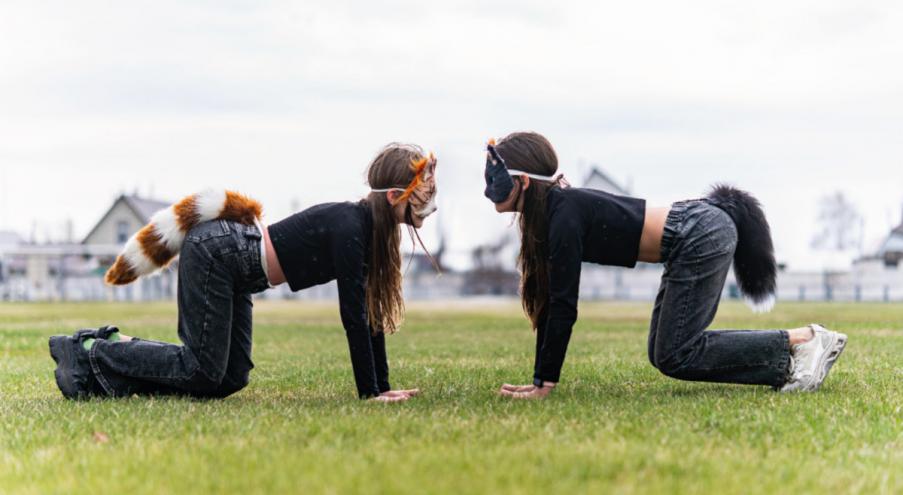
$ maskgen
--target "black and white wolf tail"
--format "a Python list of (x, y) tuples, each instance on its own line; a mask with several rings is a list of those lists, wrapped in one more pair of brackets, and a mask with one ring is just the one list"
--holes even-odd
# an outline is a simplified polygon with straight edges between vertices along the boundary
[(734, 269), (739, 287), (747, 303), (755, 313), (770, 312), (775, 303), (777, 268), (770, 228), (761, 205), (757, 199), (747, 192), (722, 184), (717, 184), (707, 198), (710, 203), (725, 211), (732, 219), (736, 226), (738, 234), (738, 243), (734, 258)]

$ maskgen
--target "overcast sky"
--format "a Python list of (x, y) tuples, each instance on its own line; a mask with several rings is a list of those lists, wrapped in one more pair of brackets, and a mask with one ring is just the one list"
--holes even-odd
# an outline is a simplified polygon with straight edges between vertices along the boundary
[[(810, 254), (818, 197), (843, 189), (866, 216), (867, 246), (875, 244), (900, 219), (903, 201), (903, 3), (889, 0), (720, 2), (480, 1), (435, 2), (321, 1), (22, 1), (0, 2), (0, 228), (58, 236), (71, 218), (77, 237), (84, 236), (122, 190), (171, 200), (207, 187), (233, 187), (264, 201), (269, 222), (317, 202), (356, 199), (366, 192), (362, 172), (381, 146), (392, 141), (415, 142), (438, 154), (441, 223), (461, 264), (470, 246), (496, 238), (511, 219), (497, 214), (482, 196), (483, 142), (519, 129), (542, 132), (555, 144), (564, 174), (577, 185), (593, 163), (655, 205), (701, 195), (712, 182), (727, 181), (754, 192), (766, 205), (781, 260), (797, 268), (816, 268), (822, 258)], [(427, 244), (436, 246), (437, 222), (433, 216), (424, 230)]]

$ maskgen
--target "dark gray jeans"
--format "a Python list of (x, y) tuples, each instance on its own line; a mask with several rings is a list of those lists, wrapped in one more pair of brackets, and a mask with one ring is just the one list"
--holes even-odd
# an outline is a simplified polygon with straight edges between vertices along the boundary
[(268, 285), (260, 259), (261, 234), (256, 227), (225, 221), (212, 221), (198, 225), (189, 232), (181, 250), (179, 262), (178, 309), (178, 333), (182, 345), (138, 339), (127, 342), (96, 341), (89, 352), (90, 362), (94, 373), (105, 392), (111, 396), (125, 396), (133, 394), (182, 394), (200, 397), (227, 397), (248, 385), (249, 371), (254, 367), (251, 359), (252, 339), (252, 294), (266, 289)]
[(727, 330), (705, 331), (714, 319), (728, 272), (731, 266), (738, 239), (736, 227), (726, 212), (702, 200), (675, 203), (667, 218), (662, 243), (662, 260), (665, 268), (653, 312), (648, 343), (649, 360), (665, 375), (683, 380), (782, 386), (789, 376), (790, 347), (787, 331), (778, 330), (757, 331), (747, 330)]

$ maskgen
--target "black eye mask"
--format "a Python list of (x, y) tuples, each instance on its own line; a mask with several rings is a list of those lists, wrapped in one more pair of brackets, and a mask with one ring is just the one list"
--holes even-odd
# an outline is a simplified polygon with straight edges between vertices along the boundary
[(494, 145), (491, 143), (487, 145), (488, 154), (486, 162), (484, 175), (486, 183), (484, 195), (493, 202), (497, 204), (502, 203), (509, 197), (515, 185), (504, 161), (498, 153)]

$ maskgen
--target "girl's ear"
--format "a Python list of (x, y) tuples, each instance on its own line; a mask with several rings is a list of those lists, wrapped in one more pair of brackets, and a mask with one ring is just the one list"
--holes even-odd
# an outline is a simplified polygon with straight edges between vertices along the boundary
[(529, 188), (530, 184), (530, 177), (525, 175), (521, 176), (522, 182), (522, 188), (523, 190), (527, 190)]
[(387, 201), (390, 205), (394, 205), (394, 204), (397, 199), (397, 198), (401, 196), (402, 192), (394, 190), (386, 191), (386, 195)]

